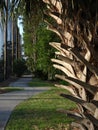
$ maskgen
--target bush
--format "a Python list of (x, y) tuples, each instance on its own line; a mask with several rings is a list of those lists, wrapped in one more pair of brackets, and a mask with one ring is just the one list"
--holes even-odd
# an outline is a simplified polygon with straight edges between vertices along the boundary
[(26, 65), (25, 60), (21, 59), (18, 59), (14, 61), (13, 71), (16, 76), (20, 77), (27, 69)]
[(43, 80), (47, 80), (48, 78), (48, 74), (43, 72), (42, 70), (36, 70), (34, 73), (35, 77), (37, 78), (41, 78)]

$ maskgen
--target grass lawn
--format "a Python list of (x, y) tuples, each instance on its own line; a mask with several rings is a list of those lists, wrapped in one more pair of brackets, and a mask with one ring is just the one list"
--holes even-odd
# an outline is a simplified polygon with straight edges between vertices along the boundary
[(48, 87), (53, 86), (53, 83), (48, 81), (44, 81), (40, 79), (34, 78), (30, 83), (29, 81), (29, 86), (32, 87)]
[(6, 130), (66, 130), (67, 124), (68, 124), (73, 121), (72, 120), (72, 119), (67, 117), (65, 114), (61, 113), (60, 113), (56, 110), (61, 108), (66, 109), (73, 109), (77, 106), (72, 102), (59, 96), (60, 93), (65, 93), (67, 92), (63, 89), (55, 88), (53, 87), (52, 89), (47, 91), (47, 92), (42, 93), (32, 97), (30, 99), (26, 100), (17, 106), (14, 111), (13, 111), (9, 121), (6, 127)]
[(0, 87), (0, 94), (6, 93), (9, 92), (16, 91), (23, 90), (23, 89), (16, 87)]

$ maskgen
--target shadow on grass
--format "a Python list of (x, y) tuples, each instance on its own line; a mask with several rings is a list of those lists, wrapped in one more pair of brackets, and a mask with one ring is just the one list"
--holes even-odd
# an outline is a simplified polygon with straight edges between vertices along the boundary
[[(38, 130), (46, 130), (47, 127), (47, 129), (48, 130), (48, 128), (54, 128), (52, 129), (57, 130), (57, 128), (61, 123), (63, 127), (64, 125), (66, 128), (68, 124), (72, 122), (72, 119), (67, 117), (67, 116), (58, 112), (54, 109), (48, 108), (35, 108), (31, 110), (19, 109), (14, 112), (14, 113), (11, 117), (7, 127), (6, 130), (13, 130), (11, 129), (16, 130), (37, 130), (34, 128), (38, 128)], [(63, 128), (62, 130), (64, 130)]]
[(36, 79), (34, 79), (30, 82), (27, 84), (31, 87), (50, 87), (55, 85), (50, 81), (43, 80), (35, 78)]

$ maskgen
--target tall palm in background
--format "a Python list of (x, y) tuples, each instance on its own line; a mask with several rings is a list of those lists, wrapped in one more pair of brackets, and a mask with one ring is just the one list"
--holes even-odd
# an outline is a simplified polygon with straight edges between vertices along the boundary
[[(18, 35), (19, 33), (18, 28), (16, 24), (17, 24), (18, 14), (17, 15), (15, 9), (16, 9), (18, 5), (17, 5), (19, 1), (13, 0), (12, 1), (10, 4), (10, 9), (11, 7), (10, 12), (10, 13), (12, 21), (12, 28), (11, 26), (12, 30), (11, 29), (12, 33), (12, 74), (13, 72), (13, 67), (15, 58), (18, 59), (18, 43), (19, 45), (18, 40)], [(16, 58), (15, 55), (15, 51), (16, 53)], [(15, 49), (16, 47), (16, 51)], [(16, 25), (16, 26), (15, 27), (15, 25)], [(15, 36), (16, 36), (16, 37), (15, 38)]]
[(8, 0), (5, 0), (2, 7), (4, 14), (4, 81), (6, 79), (7, 73), (7, 30), (8, 16)]
[[(29, 67), (29, 69), (30, 67), (32, 72), (32, 70), (35, 71), (36, 61), (36, 56), (37, 58), (36, 54), (37, 52), (35, 50), (35, 45), (37, 42), (37, 32), (39, 25), (43, 20), (43, 11), (42, 13), (43, 9), (41, 9), (45, 6), (43, 6), (43, 2), (38, 0), (21, 0), (19, 6), (18, 5), (18, 10), (21, 16), (22, 14), (23, 18), (23, 22), (24, 34), (23, 33), (24, 41), (24, 50), (25, 54), (28, 58), (27, 63)], [(28, 39), (27, 41), (25, 40)]]
[(2, 0), (0, 3), (0, 8), (2, 15), (4, 30), (4, 81), (7, 77), (7, 72), (8, 68), (6, 67), (8, 67), (7, 63), (8, 63), (7, 59), (8, 60), (7, 56), (8, 58), (7, 53), (7, 47), (8, 33), (8, 22), (11, 18), (12, 22), (12, 28), (11, 26), (12, 30), (12, 57), (11, 55), (12, 59), (11, 57), (12, 61), (12, 73), (13, 71), (14, 54), (14, 47), (15, 49), (14, 45), (15, 33), (14, 34), (15, 30), (14, 25), (15, 22), (18, 23), (15, 21), (14, 23), (14, 17), (15, 15), (14, 16), (15, 9), (18, 5), (19, 0), (11, 0), (13, 1), (7, 0)]
[(71, 95), (62, 94), (60, 95), (71, 100), (77, 103), (78, 105), (78, 111), (76, 112), (72, 112), (64, 110), (60, 111), (63, 112), (73, 116), (77, 121), (74, 123), (72, 123), (72, 126), (77, 128), (81, 130), (97, 130), (98, 128), (98, 68), (98, 35), (98, 4), (97, 0), (96, 1), (90, 0), (85, 0), (87, 1), (81, 0), (43, 0), (47, 5), (47, 9), (46, 14), (55, 20), (54, 21), (53, 23), (46, 21), (48, 25), (48, 29), (54, 32), (60, 37), (61, 41), (60, 43), (55, 42), (51, 42), (50, 45), (57, 49), (56, 55), (56, 59), (54, 58), (51, 60), (55, 63), (54, 64), (53, 66), (57, 69), (61, 70), (63, 72), (62, 75), (56, 75), (56, 77), (62, 80), (70, 82), (70, 86), (66, 86), (61, 84), (56, 84), (57, 87), (59, 87), (67, 89), (71, 94)]

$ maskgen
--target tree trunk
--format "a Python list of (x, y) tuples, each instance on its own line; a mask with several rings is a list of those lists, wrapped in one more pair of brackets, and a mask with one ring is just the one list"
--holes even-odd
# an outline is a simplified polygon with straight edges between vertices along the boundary
[(12, 12), (12, 72), (13, 74), (13, 69), (14, 57), (14, 15), (13, 17), (14, 14)]
[(8, 1), (6, 0), (6, 6), (7, 8), (5, 12), (5, 17), (4, 30), (4, 81), (7, 77), (7, 30), (8, 16)]
[(18, 58), (18, 50), (19, 38), (18, 33), (19, 35), (19, 30), (17, 26), (16, 31), (16, 61)]
[[(97, 1), (95, 2), (87, 0), (86, 2), (84, 1), (79, 2), (74, 0), (71, 1), (67, 0), (42, 0), (47, 4), (48, 10), (46, 14), (53, 18), (53, 23), (48, 23), (50, 22), (46, 21), (48, 25), (48, 29), (54, 32), (60, 37), (61, 41), (61, 43), (51, 42), (50, 45), (54, 47), (54, 48), (58, 50), (55, 54), (56, 54), (56, 60), (54, 57), (51, 62), (55, 62), (53, 66), (57, 69), (61, 70), (63, 72), (62, 75), (56, 75), (56, 77), (62, 80), (69, 82), (71, 86), (58, 85), (56, 84), (57, 87), (59, 87), (67, 89), (72, 95), (60, 94), (65, 98), (67, 98), (77, 103), (79, 109), (77, 114), (72, 114), (67, 111), (61, 111), (68, 114), (77, 119), (76, 123), (72, 123), (74, 124), (72, 125), (80, 130), (97, 130), (98, 128), (98, 104), (96, 105), (95, 105), (98, 100), (98, 68), (97, 70), (98, 65), (98, 61), (97, 57), (98, 53), (98, 45), (97, 47), (98, 39), (98, 31), (97, 16), (98, 14), (96, 10), (98, 9), (98, 5)], [(81, 120), (78, 119), (81, 117)]]

